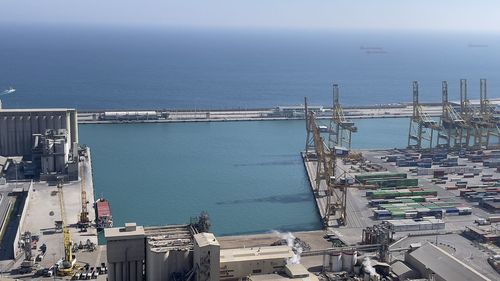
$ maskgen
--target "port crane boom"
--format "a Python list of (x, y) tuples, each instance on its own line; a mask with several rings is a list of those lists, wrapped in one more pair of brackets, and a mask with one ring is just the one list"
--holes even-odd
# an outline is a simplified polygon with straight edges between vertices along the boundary
[(73, 244), (70, 232), (66, 224), (67, 223), (64, 204), (64, 200), (63, 187), (62, 182), (58, 182), (58, 194), (60, 203), (61, 213), (63, 236), (64, 256), (58, 270), (59, 275), (68, 276), (72, 274), (75, 266), (76, 260), (73, 255), (72, 248)]

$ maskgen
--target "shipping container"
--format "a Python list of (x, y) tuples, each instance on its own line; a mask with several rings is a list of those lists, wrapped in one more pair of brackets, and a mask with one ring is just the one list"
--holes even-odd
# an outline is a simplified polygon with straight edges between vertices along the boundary
[(362, 182), (373, 179), (380, 179), (391, 178), (398, 179), (407, 178), (407, 174), (405, 173), (371, 173), (367, 174), (357, 175), (355, 177), (357, 181)]

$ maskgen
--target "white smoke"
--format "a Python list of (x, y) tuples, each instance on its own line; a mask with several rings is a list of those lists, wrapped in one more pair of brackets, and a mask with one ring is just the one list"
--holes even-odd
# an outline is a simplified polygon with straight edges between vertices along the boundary
[(375, 272), (377, 271), (372, 267), (371, 262), (369, 257), (365, 257), (363, 260), (362, 264), (364, 268), (364, 271), (367, 272), (372, 276), (378, 275), (379, 274)]
[(287, 264), (299, 264), (300, 262), (301, 255), (303, 251), (303, 250), (302, 246), (298, 243), (295, 242), (296, 238), (291, 232), (284, 233), (278, 232), (280, 231), (273, 230), (272, 232), (278, 236), (282, 239), (286, 241), (288, 246), (292, 248), (294, 254), (289, 260), (288, 258)]

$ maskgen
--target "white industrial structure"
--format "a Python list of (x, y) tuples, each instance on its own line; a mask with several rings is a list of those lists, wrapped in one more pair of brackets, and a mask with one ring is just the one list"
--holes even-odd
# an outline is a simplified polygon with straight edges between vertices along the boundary
[(194, 235), (194, 257), (193, 262), (194, 264), (193, 271), (195, 275), (195, 280), (201, 281), (220, 280), (220, 244), (212, 233), (202, 233)]
[(290, 247), (286, 246), (270, 246), (268, 247), (240, 248), (236, 249), (227, 249), (221, 250), (220, 257), (221, 276), (219, 280), (242, 280), (248, 276), (262, 274), (270, 274), (278, 272), (283, 272), (288, 260), (292, 258), (294, 254)]
[(427, 278), (431, 278), (436, 281), (467, 281), (471, 280), (484, 281), (489, 281), (490, 279), (480, 273), (465, 263), (461, 261), (446, 251), (438, 247), (431, 243), (426, 242), (424, 245), (406, 253), (405, 256), (405, 262), (418, 270), (423, 277)]
[(212, 233), (200, 233), (191, 225), (173, 225), (161, 227), (148, 227), (144, 228), (131, 223), (122, 228), (105, 228), (105, 237), (107, 241), (107, 252), (109, 268), (108, 281), (128, 280), (132, 281), (136, 280), (159, 281), (189, 280), (196, 281), (217, 281), (221, 280), (234, 281), (247, 280), (251, 277), (259, 276), (272, 279), (261, 279), (265, 280), (292, 280), (314, 281), (318, 280), (299, 264), (291, 266), (290, 262), (295, 253), (290, 246), (274, 246), (232, 249), (220, 249), (220, 244)]

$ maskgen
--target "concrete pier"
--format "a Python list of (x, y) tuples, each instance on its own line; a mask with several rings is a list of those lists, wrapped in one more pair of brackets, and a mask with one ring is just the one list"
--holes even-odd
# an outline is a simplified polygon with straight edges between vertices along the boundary
[[(356, 188), (347, 188), (347, 217), (345, 226), (341, 226), (339, 225), (335, 216), (331, 216), (330, 221), (324, 221), (325, 228), (333, 228), (356, 229), (360, 230), (366, 227), (374, 224), (373, 220), (369, 219), (371, 215), (370, 211), (366, 208), (367, 202), (366, 198), (362, 194), (363, 192)], [(321, 218), (325, 218), (325, 214), (327, 202), (326, 190), (327, 190), (326, 184), (323, 180), (320, 185), (319, 192), (315, 192), (317, 165), (317, 161), (312, 160), (308, 160), (304, 157), (304, 153), (301, 153), (304, 165), (315, 200), (318, 212)], [(344, 170), (346, 169), (340, 161), (337, 162), (337, 167)]]
[(301, 153), (305, 169), (308, 176), (309, 181), (311, 189), (313, 193), (319, 215), (323, 222), (325, 227), (332, 226), (338, 226), (338, 222), (333, 219), (328, 220), (330, 221), (325, 221), (326, 214), (325, 214), (327, 203), (327, 199), (326, 192), (327, 188), (325, 182), (321, 182), (320, 186), (318, 191), (315, 191), (316, 183), (316, 177), (317, 161), (311, 161), (306, 158), (304, 153)]
[[(78, 113), (78, 122), (82, 124), (133, 123), (160, 123), (183, 122), (213, 122), (236, 121), (267, 121), (290, 120), (299, 120), (304, 118), (304, 112), (302, 106), (294, 106), (290, 107), (282, 107), (258, 109), (236, 109), (218, 110), (214, 109), (194, 110), (170, 110), (166, 109), (160, 110), (156, 109), (136, 110), (98, 110), (94, 111), (90, 110), (80, 110)], [(347, 118), (352, 119), (385, 118), (407, 118), (412, 116), (413, 110), (411, 104), (395, 104), (393, 105), (379, 105), (360, 107), (348, 107), (344, 108), (344, 113)], [(442, 115), (442, 108), (441, 104), (423, 104), (423, 110), (430, 116), (436, 117)], [(320, 106), (315, 109), (317, 119), (329, 119), (332, 115), (332, 109)]]
[[(38, 243), (37, 248), (43, 244), (47, 245), (47, 251), (43, 259), (40, 263), (41, 266), (48, 268), (64, 256), (63, 233), (55, 228), (55, 222), (62, 219), (60, 202), (58, 194), (59, 191), (57, 185), (50, 185), (46, 182), (34, 182), (30, 191), (26, 209), (22, 216), (20, 229), (22, 233), (29, 231), (34, 235), (36, 234), (40, 236)], [(90, 157), (90, 150), (87, 151), (88, 158), (81, 162), (81, 180), (63, 184), (62, 190), (64, 197), (64, 208), (66, 224), (70, 232), (73, 243), (78, 245), (80, 242), (84, 244), (89, 240), (96, 245), (98, 241), (96, 228), (90, 226), (86, 232), (81, 232), (76, 226), (81, 211), (82, 203), (81, 198), (82, 188), (85, 188), (88, 203), (87, 207), (90, 221), (95, 222), (95, 212), (93, 208), (94, 202), (94, 191), (92, 177), (92, 169)], [(3, 268), (3, 272), (19, 267), (24, 257), (20, 251), (15, 262), (8, 268)], [(99, 253), (102, 249), (98, 247), (97, 250), (100, 261), (96, 260), (95, 254), (89, 261), (83, 261), (93, 266), (101, 262), (101, 254)], [(77, 262), (82, 262), (78, 255), (82, 254), (85, 258), (86, 252), (76, 252)], [(40, 252), (37, 250), (33, 250), (33, 255), (35, 256)]]

